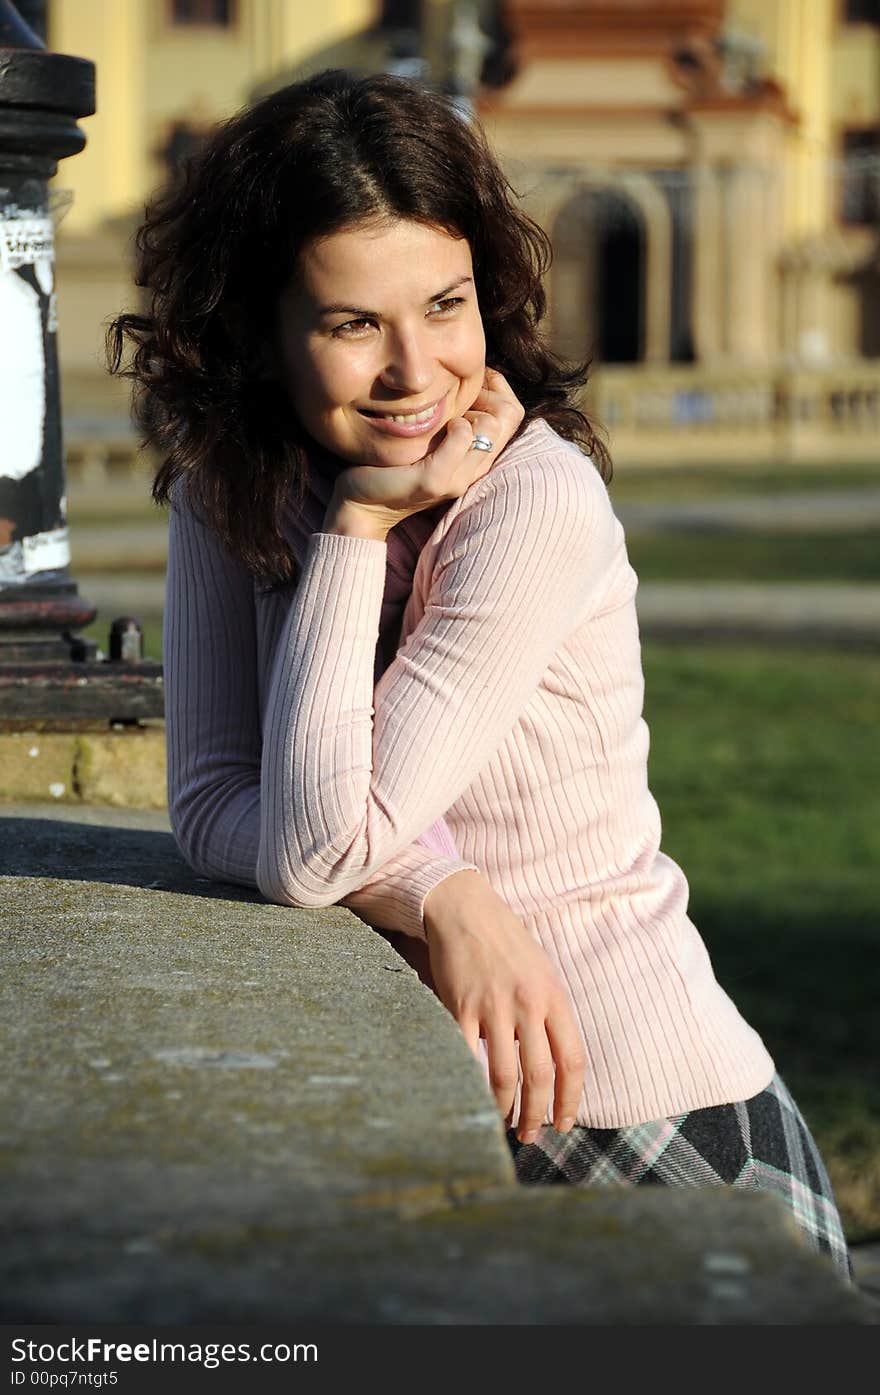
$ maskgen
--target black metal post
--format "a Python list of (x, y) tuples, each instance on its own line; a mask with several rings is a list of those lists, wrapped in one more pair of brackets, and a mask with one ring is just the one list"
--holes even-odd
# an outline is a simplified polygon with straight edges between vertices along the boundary
[(43, 726), (108, 719), (134, 720), (162, 715), (161, 667), (157, 664), (94, 663), (95, 645), (74, 635), (96, 617), (96, 609), (79, 596), (69, 565), (56, 334), (53, 227), (49, 209), (48, 181), (61, 159), (81, 151), (86, 140), (76, 121), (95, 112), (95, 68), (89, 60), (48, 52), (9, 0), (0, 0), (0, 724), (7, 727), (38, 719)]
[(71, 633), (93, 619), (96, 611), (79, 596), (69, 568), (56, 341), (53, 228), (49, 211), (48, 182), (60, 159), (80, 151), (86, 142), (76, 120), (94, 111), (94, 64), (83, 59), (49, 53), (7, 0), (0, 0), (0, 365), (0, 614), (0, 658), (31, 660), (71, 657)]

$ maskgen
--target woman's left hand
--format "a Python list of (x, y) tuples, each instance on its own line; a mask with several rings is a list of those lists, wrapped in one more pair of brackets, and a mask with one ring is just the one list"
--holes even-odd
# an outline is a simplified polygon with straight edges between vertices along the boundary
[[(468, 413), (447, 422), (445, 438), (435, 450), (414, 464), (402, 466), (351, 466), (337, 477), (322, 531), (384, 538), (394, 525), (411, 515), (462, 495), (475, 481), (486, 475), (522, 422), (525, 412), (503, 375), (487, 367), (483, 386)], [(491, 451), (473, 450), (473, 439), (478, 433), (493, 442)]]

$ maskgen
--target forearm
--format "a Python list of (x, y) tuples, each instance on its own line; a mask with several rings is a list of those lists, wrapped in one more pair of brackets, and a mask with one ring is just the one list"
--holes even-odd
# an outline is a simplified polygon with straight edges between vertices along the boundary
[[(171, 512), (164, 645), (166, 660), (166, 715), (168, 758), (169, 808), (173, 831), (185, 858), (199, 875), (256, 887), (261, 833), (261, 738), (257, 683), (259, 666), (252, 577), (181, 502)], [(422, 900), (447, 875), (469, 865), (459, 858), (453, 837), (441, 817), (341, 901), (371, 925), (423, 938)], [(281, 634), (290, 602), (280, 597), (261, 603), (278, 607), (267, 628)]]
[(262, 815), (258, 883), (269, 899), (302, 906), (330, 905), (364, 885), (408, 840), (386, 847), (383, 858), (371, 858), (368, 841), (365, 848), (364, 809), (372, 762), (373, 668), (385, 574), (386, 548), (378, 540), (314, 533), (281, 639), (266, 709), (262, 766)]
[(166, 743), (167, 747), (169, 814), (176, 841), (197, 874), (254, 886), (260, 827), (260, 738), (257, 689), (257, 648), (254, 623), (252, 578), (180, 499), (172, 505), (169, 522), (169, 548), (164, 625)]
[[(535, 465), (523, 482), (502, 472), (481, 482), (473, 506), (456, 521), (435, 564), (423, 613), (376, 685), (373, 665), (386, 576), (387, 547), (380, 539), (350, 533), (313, 533), (279, 650), (264, 721), (263, 808), (259, 884), (270, 899), (301, 905), (329, 905), (357, 890), (458, 799), (498, 750), (535, 691), (562, 638), (583, 617), (590, 579), (584, 566), (599, 567), (605, 559), (590, 543), (590, 497), (582, 494), (580, 474), (566, 468), (560, 477)], [(516, 547), (514, 538), (524, 530), (534, 534), (534, 548)]]

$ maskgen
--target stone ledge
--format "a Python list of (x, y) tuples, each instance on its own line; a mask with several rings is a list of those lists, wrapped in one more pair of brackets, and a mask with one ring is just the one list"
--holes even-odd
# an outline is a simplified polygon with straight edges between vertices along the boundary
[(775, 1197), (721, 1188), (695, 1192), (648, 1188), (619, 1192), (541, 1188), (496, 1189), (481, 1196), (407, 1216), (340, 1212), (334, 1223), (322, 1215), (309, 1225), (293, 1194), (284, 1205), (250, 1190), (207, 1198), (199, 1216), (185, 1223), (157, 1208), (149, 1212), (108, 1207), (99, 1176), (93, 1184), (94, 1203), (81, 1216), (57, 1213), (48, 1194), (30, 1205), (2, 1259), (8, 1278), (0, 1308), (5, 1323), (29, 1322), (450, 1324), (695, 1325), (877, 1325), (876, 1309), (829, 1270), (826, 1260), (804, 1248)]
[[(512, 1162), (479, 1067), (445, 1010), (385, 941), (344, 910), (313, 911), (91, 882), (24, 877), (0, 879), (4, 907), (5, 965), (0, 1000), (8, 1040), (0, 1093), (5, 1119), (6, 1195), (20, 1176), (51, 1191), (73, 1165), (126, 1168), (147, 1157), (162, 1205), (171, 1205), (164, 1174), (200, 1173), (208, 1188), (219, 1157), (225, 1181), (295, 1192), (306, 1212), (350, 1198), (367, 1207), (398, 1206), (413, 1189), (422, 1203), (513, 1180)], [(44, 1171), (62, 1139), (64, 1155)]]
[[(0, 818), (4, 962), (0, 994), (5, 1069), (0, 1078), (4, 1149), (0, 1158), (0, 1313), (5, 1321), (465, 1323), (874, 1324), (876, 1310), (803, 1244), (776, 1198), (719, 1189), (688, 1193), (646, 1188), (624, 1193), (517, 1186), (500, 1121), (480, 1070), (447, 1012), (383, 939), (342, 908), (308, 911), (266, 905), (254, 892), (202, 882), (187, 869), (167, 832), (155, 827), (104, 827), (69, 807), (66, 820), (19, 815)], [(110, 815), (134, 824), (165, 822), (159, 814)]]

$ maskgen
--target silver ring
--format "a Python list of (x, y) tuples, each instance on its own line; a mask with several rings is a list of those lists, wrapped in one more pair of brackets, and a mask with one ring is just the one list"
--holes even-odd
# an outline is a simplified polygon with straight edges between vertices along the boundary
[(480, 434), (475, 434), (470, 449), (481, 451), (490, 451), (494, 449), (494, 444), (487, 436)]

